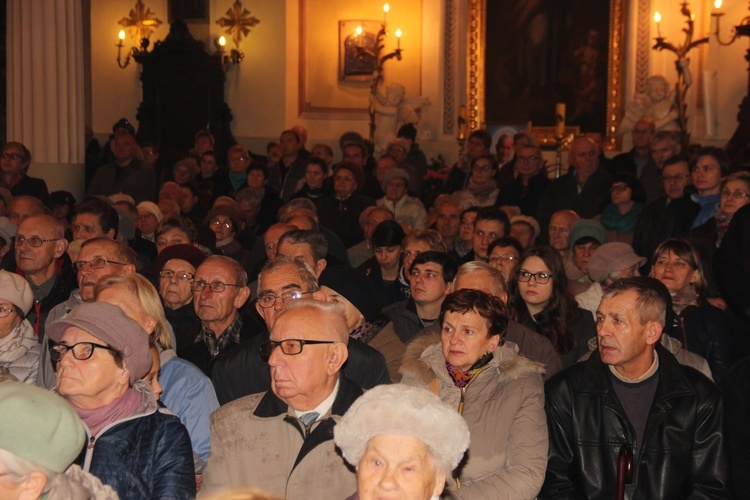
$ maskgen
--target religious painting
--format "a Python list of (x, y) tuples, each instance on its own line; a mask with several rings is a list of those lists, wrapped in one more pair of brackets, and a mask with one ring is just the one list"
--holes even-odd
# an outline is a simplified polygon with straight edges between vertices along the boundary
[(339, 24), (339, 76), (340, 80), (368, 81), (372, 79), (373, 72), (377, 69), (378, 64), (377, 57), (377, 34), (382, 27), (382, 21), (342, 20)]
[(605, 133), (609, 150), (616, 144), (616, 127), (620, 119), (622, 102), (620, 74), (623, 57), (621, 40), (623, 35), (623, 5), (627, 0), (592, 1), (588, 0), (470, 0), (470, 25), (478, 28), (469, 33), (469, 105), (471, 129), (493, 124), (531, 123), (534, 128), (541, 127), (547, 130), (556, 124), (555, 115), (557, 103), (565, 103), (565, 124), (586, 131), (599, 131)]

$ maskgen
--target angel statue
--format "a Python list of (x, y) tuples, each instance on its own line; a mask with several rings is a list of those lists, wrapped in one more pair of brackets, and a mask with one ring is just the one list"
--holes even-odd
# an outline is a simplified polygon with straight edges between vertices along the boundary
[(617, 133), (623, 135), (630, 132), (637, 121), (644, 118), (651, 118), (654, 122), (657, 131), (665, 130), (672, 131), (680, 131), (679, 121), (679, 112), (676, 106), (674, 94), (667, 80), (662, 75), (656, 75), (648, 78), (646, 85), (646, 92), (642, 94), (636, 94), (633, 102), (628, 105)]
[(394, 83), (387, 86), (385, 93), (378, 92), (376, 96), (371, 95), (370, 100), (375, 114), (375, 125), (374, 138), (376, 155), (383, 153), (386, 149), (388, 144), (396, 138), (396, 132), (401, 124), (411, 123), (416, 125), (420, 120), (422, 107), (429, 105), (430, 100), (419, 96), (405, 97), (405, 89), (403, 85)]

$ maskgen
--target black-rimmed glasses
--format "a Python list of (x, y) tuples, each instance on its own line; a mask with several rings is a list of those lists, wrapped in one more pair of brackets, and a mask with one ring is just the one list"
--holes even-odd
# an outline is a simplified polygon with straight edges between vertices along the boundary
[(280, 299), (284, 302), (291, 300), (296, 300), (301, 299), (304, 294), (310, 294), (313, 292), (304, 292), (297, 290), (285, 292), (278, 296), (273, 294), (267, 294), (262, 296), (258, 298), (259, 305), (263, 308), (269, 308), (273, 307), (278, 299)]
[(306, 340), (302, 339), (288, 339), (280, 341), (268, 341), (260, 344), (259, 349), (262, 356), (269, 357), (276, 348), (277, 347), (281, 347), (281, 351), (286, 355), (297, 355), (301, 353), (304, 345), (335, 344), (335, 341)]
[(79, 342), (70, 346), (63, 344), (48, 347), (52, 361), (58, 362), (62, 359), (66, 352), (70, 351), (75, 359), (80, 360), (88, 360), (93, 354), (95, 349), (98, 348), (116, 352), (117, 350), (109, 346), (88, 342)]
[(96, 258), (89, 261), (79, 260), (72, 266), (76, 272), (80, 272), (84, 270), (87, 265), (92, 269), (99, 269), (103, 268), (106, 264), (110, 264), (123, 266), (128, 264), (125, 263), (103, 259), (104, 258)]
[(541, 284), (547, 284), (553, 276), (553, 274), (540, 272), (541, 273), (531, 273), (527, 271), (523, 270), (518, 272), (518, 282), (529, 282), (533, 276), (536, 283)]

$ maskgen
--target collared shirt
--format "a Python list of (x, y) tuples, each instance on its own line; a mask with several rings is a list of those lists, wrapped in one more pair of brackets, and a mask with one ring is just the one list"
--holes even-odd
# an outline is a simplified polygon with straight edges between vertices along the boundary
[(294, 411), (296, 416), (301, 419), (303, 415), (313, 412), (317, 412), (319, 416), (316, 421), (326, 415), (332, 407), (338, 392), (340, 384), (340, 377), (336, 383), (330, 395), (325, 399), (315, 408), (311, 410), (307, 411), (300, 411), (296, 410)]
[(216, 356), (228, 346), (230, 342), (240, 344), (240, 333), (243, 323), (241, 315), (237, 314), (232, 322), (217, 338), (216, 334), (202, 322), (201, 331), (195, 342), (203, 341), (206, 345), (212, 358)]

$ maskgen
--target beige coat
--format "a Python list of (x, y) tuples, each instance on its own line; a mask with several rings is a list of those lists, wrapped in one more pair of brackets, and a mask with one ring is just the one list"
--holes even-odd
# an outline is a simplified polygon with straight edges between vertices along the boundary
[[(500, 499), (534, 499), (538, 493), (544, 480), (548, 454), (548, 440), (542, 374), (544, 370), (540, 363), (533, 362), (517, 354), (513, 345), (504, 345), (495, 350), (493, 360), (464, 390), (464, 407), (463, 416), (467, 422), (471, 433), (471, 442), (467, 455), (458, 470), (461, 487), (455, 492), (456, 498), (473, 499), (485, 498)], [(436, 385), (438, 394), (444, 402), (457, 409), (463, 392), (455, 386), (445, 367), (445, 361), (440, 343), (429, 345), (430, 337), (417, 338), (408, 346), (401, 369), (402, 383), (429, 388)]]
[(304, 426), (295, 416), (294, 412), (271, 392), (249, 395), (225, 405), (211, 415), (211, 440), (212, 448), (203, 477), (202, 493), (214, 493), (225, 488), (253, 487), (285, 499), (344, 499), (357, 490), (356, 475), (336, 450), (333, 438), (333, 427), (345, 411), (362, 392), (356, 385), (342, 377), (338, 395), (329, 414), (315, 423), (307, 439), (303, 438)]

